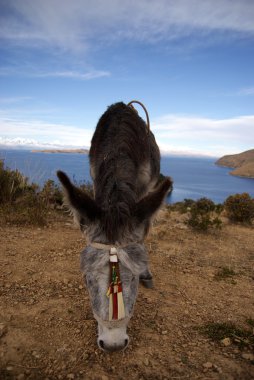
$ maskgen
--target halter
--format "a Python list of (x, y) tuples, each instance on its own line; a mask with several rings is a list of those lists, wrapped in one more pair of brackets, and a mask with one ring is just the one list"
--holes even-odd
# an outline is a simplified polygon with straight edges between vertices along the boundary
[(99, 324), (99, 325), (103, 325), (105, 327), (109, 329), (116, 328), (126, 327), (128, 323), (131, 318), (133, 313), (130, 314), (130, 315), (118, 320), (114, 320), (108, 321), (110, 320), (104, 320), (100, 317), (94, 312), (93, 313), (95, 318)]
[[(97, 249), (105, 250), (109, 250), (109, 256), (110, 274), (109, 285), (108, 290), (106, 295), (109, 299), (109, 322), (114, 321), (119, 321), (125, 319), (125, 310), (122, 292), (122, 285), (120, 277), (120, 272), (118, 254), (118, 250), (120, 247), (111, 245), (93, 242), (94, 243), (90, 243), (90, 246)], [(97, 315), (94, 317), (99, 321)]]

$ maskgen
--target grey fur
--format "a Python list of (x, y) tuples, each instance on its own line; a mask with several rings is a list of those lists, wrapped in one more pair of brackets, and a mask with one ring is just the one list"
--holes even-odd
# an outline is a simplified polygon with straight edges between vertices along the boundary
[[(103, 320), (108, 320), (109, 303), (108, 298), (106, 295), (109, 283), (109, 250), (104, 250), (96, 249), (88, 245), (81, 254), (81, 270), (84, 274), (86, 278), (86, 284), (89, 292), (93, 310), (95, 314), (99, 316)], [(133, 308), (137, 293), (140, 274), (147, 270), (148, 262), (148, 256), (144, 246), (140, 244), (132, 244), (123, 249), (119, 249), (118, 256), (120, 263), (120, 272), (123, 290), (123, 295), (125, 307), (125, 312), (127, 317), (132, 314)]]
[(129, 340), (126, 331), (128, 322), (133, 313), (134, 306), (137, 296), (139, 279), (150, 288), (152, 284), (152, 276), (149, 270), (147, 252), (144, 246), (144, 239), (148, 231), (151, 219), (161, 205), (172, 184), (170, 179), (166, 178), (159, 183), (160, 163), (160, 153), (152, 133), (147, 131), (144, 121), (129, 107), (122, 103), (117, 103), (108, 109), (99, 121), (93, 138), (90, 153), (90, 170), (94, 183), (94, 199), (83, 193), (71, 183), (65, 173), (58, 171), (58, 176), (65, 190), (66, 201), (73, 213), (75, 219), (85, 233), (89, 242), (118, 246), (118, 255), (126, 318), (119, 321), (109, 321), (109, 301), (106, 295), (109, 284), (109, 249), (98, 249), (89, 244), (81, 254), (81, 268), (87, 285), (94, 314), (98, 322), (98, 346), (107, 351), (113, 351), (126, 348)]

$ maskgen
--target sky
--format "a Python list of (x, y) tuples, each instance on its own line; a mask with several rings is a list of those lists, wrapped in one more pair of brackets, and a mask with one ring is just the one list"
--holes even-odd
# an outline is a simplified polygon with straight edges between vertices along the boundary
[[(145, 105), (149, 113), (152, 131), (162, 152), (180, 154), (219, 156), (237, 153), (254, 148), (254, 0), (248, 0), (106, 0), (0, 0), (0, 148), (70, 148), (89, 147), (93, 133), (99, 118), (112, 103), (137, 99)], [(143, 111), (137, 106), (140, 115), (145, 119)]]

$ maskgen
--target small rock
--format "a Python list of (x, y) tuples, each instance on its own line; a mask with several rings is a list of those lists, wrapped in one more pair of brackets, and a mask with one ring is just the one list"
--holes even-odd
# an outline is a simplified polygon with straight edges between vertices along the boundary
[(22, 373), (17, 376), (17, 380), (23, 380), (25, 378), (25, 374)]
[(213, 366), (214, 365), (210, 362), (207, 362), (203, 364), (204, 369), (211, 369)]
[(0, 324), (0, 338), (4, 336), (7, 332), (7, 326), (5, 324), (1, 323)]
[(197, 301), (194, 300), (192, 303), (192, 305), (197, 305)]
[(168, 332), (169, 331), (165, 330), (161, 332), (162, 335), (166, 335)]
[(243, 359), (254, 361), (254, 354), (250, 353), (243, 353), (242, 356)]
[(9, 366), (5, 368), (7, 369), (5, 370), (9, 371), (13, 371), (13, 367), (11, 366)]
[(101, 380), (109, 380), (108, 376), (104, 375), (102, 375), (101, 378)]
[(221, 374), (222, 374), (222, 369), (216, 365), (213, 365), (213, 366), (215, 370), (216, 371)]
[(72, 373), (71, 373), (67, 375), (67, 378), (70, 379), (74, 379), (75, 377), (76, 376)]
[(227, 337), (221, 340), (221, 344), (226, 347), (230, 346), (232, 343), (230, 338)]
[(149, 366), (149, 362), (148, 358), (145, 358), (144, 361), (143, 361), (146, 366)]

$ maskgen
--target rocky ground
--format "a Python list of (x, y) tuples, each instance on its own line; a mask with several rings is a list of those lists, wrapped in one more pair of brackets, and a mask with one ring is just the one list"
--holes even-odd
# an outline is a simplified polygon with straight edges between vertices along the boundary
[[(84, 238), (68, 219), (52, 221), (47, 228), (0, 226), (0, 379), (85, 379), (89, 380), (140, 379), (148, 380), (179, 379), (200, 379), (241, 380), (254, 379), (254, 354), (252, 345), (240, 344), (242, 339), (229, 337), (221, 341), (214, 341), (203, 333), (202, 327), (207, 324), (232, 322), (242, 329), (251, 328), (246, 321), (254, 321), (254, 228), (226, 223), (221, 231), (206, 234), (196, 233), (185, 226), (182, 215), (165, 212), (155, 225), (146, 242), (149, 251), (155, 287), (151, 290), (140, 287), (134, 315), (129, 325), (130, 344), (125, 352), (106, 354), (99, 350), (96, 343), (96, 324), (92, 314), (87, 293), (79, 269), (79, 254), (85, 244)], [(226, 275), (228, 269), (232, 270)]]

